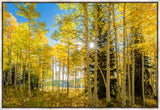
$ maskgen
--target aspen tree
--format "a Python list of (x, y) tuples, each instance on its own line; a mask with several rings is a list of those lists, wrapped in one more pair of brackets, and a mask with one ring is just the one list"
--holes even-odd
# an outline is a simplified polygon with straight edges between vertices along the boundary
[(54, 90), (54, 72), (55, 68), (54, 64), (55, 64), (54, 58), (53, 56), (52, 64), (53, 68), (52, 73), (52, 93)]
[(85, 39), (86, 53), (86, 68), (87, 78), (87, 82), (88, 96), (89, 108), (91, 105), (91, 89), (90, 80), (89, 65), (89, 52), (88, 43), (89, 45), (88, 41), (89, 43), (88, 38), (88, 20), (87, 7), (87, 3), (83, 3), (84, 13), (84, 20), (85, 34)]
[(135, 44), (134, 43), (135, 39), (134, 36), (135, 38), (134, 33), (134, 29), (132, 33), (133, 38), (132, 43), (132, 89), (131, 93), (132, 97), (132, 106), (134, 106), (135, 95), (133, 94), (135, 94), (134, 90), (135, 86), (134, 88), (135, 84), (134, 85), (135, 81), (134, 83), (135, 79), (134, 81), (135, 76), (134, 78), (135, 74), (134, 75), (135, 71), (135, 61), (134, 56), (135, 58), (134, 52), (134, 48)]
[(97, 43), (98, 29), (98, 5), (99, 4), (95, 3), (95, 62), (94, 75), (94, 106), (97, 107), (98, 106), (98, 102), (97, 89), (97, 64), (98, 66), (97, 62), (98, 64), (97, 59)]
[[(127, 31), (128, 33), (127, 27), (128, 29), (127, 25), (128, 25), (126, 21), (125, 27), (126, 25), (126, 31), (127, 45), (127, 66), (128, 72), (127, 70), (128, 75), (127, 73), (128, 77), (128, 95), (129, 105), (131, 105), (131, 85), (130, 81), (131, 83), (130, 76), (130, 48), (129, 37)], [(129, 20), (126, 19), (127, 22)]]
[(106, 82), (107, 87), (106, 88), (106, 101), (107, 103), (111, 101), (110, 98), (110, 23), (111, 9), (111, 5), (109, 2), (109, 6), (108, 11), (109, 12), (108, 19), (108, 28), (107, 41), (107, 59), (106, 57), (107, 61), (107, 69)]
[(75, 66), (75, 92), (77, 88), (77, 66)]
[(125, 50), (126, 46), (125, 33), (126, 30), (125, 25), (126, 24), (125, 19), (125, 2), (124, 5), (123, 10), (124, 8), (123, 15), (123, 79), (122, 92), (122, 97), (123, 97), (122, 101), (122, 105), (125, 106), (126, 104), (126, 61), (125, 58), (126, 60), (125, 55), (126, 57)]
[(64, 74), (65, 64), (63, 62), (63, 70), (62, 83), (62, 93), (63, 93), (64, 81)]
[(67, 69), (67, 96), (69, 93), (69, 71), (70, 73), (69, 68), (69, 60), (70, 62), (69, 57), (69, 45), (70, 47), (69, 42), (69, 35), (68, 38), (68, 51), (67, 62), (68, 62)]
[(119, 80), (119, 76), (118, 63), (118, 54), (117, 49), (118, 51), (117, 46), (117, 41), (118, 43), (117, 38), (117, 32), (115, 18), (115, 13), (114, 9), (115, 7), (113, 2), (113, 24), (115, 37), (115, 43), (116, 57), (116, 67), (117, 81), (118, 95), (118, 101), (120, 101), (120, 89)]

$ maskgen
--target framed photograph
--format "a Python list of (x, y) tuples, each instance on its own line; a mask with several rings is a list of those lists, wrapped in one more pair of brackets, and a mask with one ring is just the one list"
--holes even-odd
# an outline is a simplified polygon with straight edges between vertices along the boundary
[(2, 13), (1, 12), (2, 41), (2, 69), (1, 81), (2, 93), (2, 108), (76, 108), (121, 108), (158, 108), (158, 12), (158, 1), (82, 1), (1, 1)]

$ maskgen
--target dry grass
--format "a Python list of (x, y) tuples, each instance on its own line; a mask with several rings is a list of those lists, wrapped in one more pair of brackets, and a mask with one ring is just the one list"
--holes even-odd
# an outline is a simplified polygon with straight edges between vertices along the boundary
[(145, 103), (146, 107), (157, 107), (157, 101), (154, 99), (145, 99)]
[[(83, 92), (83, 89), (75, 90), (74, 88), (70, 88), (69, 96), (68, 94), (67, 96), (67, 91), (65, 88), (63, 92), (61, 87), (60, 92), (59, 94), (58, 89), (55, 88), (53, 92), (50, 89), (46, 91), (32, 91), (31, 93), (31, 97), (29, 100), (27, 90), (25, 90), (17, 88), (16, 93), (13, 87), (3, 87), (3, 107), (89, 107), (88, 104), (88, 99), (87, 94)], [(103, 100), (98, 100), (98, 107), (117, 107), (121, 107), (121, 105), (116, 99), (112, 99), (112, 103), (110, 103), (106, 106), (106, 102), (105, 99), (101, 99)], [(145, 107), (157, 107), (157, 103), (155, 99), (146, 99), (146, 103)], [(133, 106), (136, 107), (143, 107), (142, 105), (138, 104), (137, 106), (137, 104)], [(131, 107), (127, 105), (126, 107)]]

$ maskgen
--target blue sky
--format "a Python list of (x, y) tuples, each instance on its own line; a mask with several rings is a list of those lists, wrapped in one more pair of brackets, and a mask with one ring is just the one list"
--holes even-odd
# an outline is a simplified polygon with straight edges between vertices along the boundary
[[(53, 23), (54, 21), (53, 22), (53, 17), (57, 14), (61, 14), (66, 12), (63, 10), (59, 10), (58, 5), (55, 3), (37, 3), (36, 10), (41, 13), (39, 20), (42, 22), (45, 21), (47, 25), (46, 24), (46, 29), (50, 30), (49, 31), (46, 35), (46, 36), (49, 40), (49, 44), (52, 46), (55, 44), (53, 43), (57, 43), (52, 39), (50, 37), (55, 30), (55, 29), (52, 28)], [(16, 12), (17, 11), (19, 10), (14, 6), (14, 4), (12, 3), (4, 3), (7, 5), (8, 9), (9, 12), (13, 14), (13, 17), (14, 15), (19, 23), (21, 22), (25, 22), (28, 20), (23, 17), (17, 15)]]

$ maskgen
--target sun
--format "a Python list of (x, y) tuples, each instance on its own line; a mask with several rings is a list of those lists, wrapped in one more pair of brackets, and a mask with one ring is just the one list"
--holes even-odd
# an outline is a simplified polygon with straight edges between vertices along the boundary
[(89, 48), (91, 49), (95, 48), (95, 44), (93, 43), (89, 43)]

